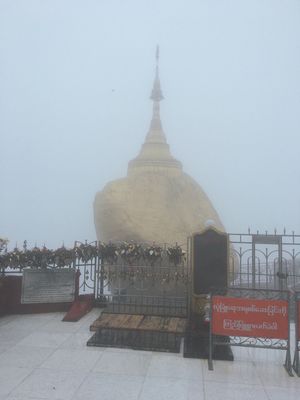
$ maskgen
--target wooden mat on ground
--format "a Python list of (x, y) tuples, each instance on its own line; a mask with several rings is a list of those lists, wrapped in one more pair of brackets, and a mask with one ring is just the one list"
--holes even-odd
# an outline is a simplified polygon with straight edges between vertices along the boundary
[(186, 318), (172, 317), (164, 317), (144, 315), (121, 314), (109, 313), (104, 313), (97, 319), (96, 319), (90, 327), (90, 331), (96, 331), (99, 329), (107, 328), (122, 329), (130, 330), (149, 331), (167, 332), (171, 333), (182, 334), (185, 332), (186, 322)]

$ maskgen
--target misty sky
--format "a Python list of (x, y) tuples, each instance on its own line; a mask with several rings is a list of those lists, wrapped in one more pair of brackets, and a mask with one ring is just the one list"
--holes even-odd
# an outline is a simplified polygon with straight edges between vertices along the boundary
[(300, 0), (166, 0), (162, 1), (128, 0), (0, 0), (0, 119), (1, 155), (0, 235), (9, 238), (13, 246), (27, 238), (30, 245), (45, 243), (49, 247), (72, 244), (74, 240), (95, 240), (92, 206), (95, 194), (109, 181), (126, 175), (128, 161), (136, 156), (148, 130), (152, 109), (149, 98), (154, 76), (156, 43), (160, 45), (160, 77), (165, 100), (161, 104), (162, 123), (173, 155), (183, 163), (184, 170), (199, 182), (212, 201), (228, 231), (233, 232), (247, 231), (248, 227), (264, 231), (274, 229), (300, 232)]

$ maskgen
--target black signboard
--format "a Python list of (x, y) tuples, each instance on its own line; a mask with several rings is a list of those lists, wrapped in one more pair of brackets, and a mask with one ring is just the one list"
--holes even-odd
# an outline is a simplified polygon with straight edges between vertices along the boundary
[(192, 240), (192, 247), (193, 251), (192, 255), (193, 267), (193, 295), (199, 295), (209, 293), (212, 288), (217, 289), (222, 289), (227, 287), (228, 252), (228, 237), (226, 233), (219, 232), (212, 228), (209, 228), (201, 233), (194, 234)]

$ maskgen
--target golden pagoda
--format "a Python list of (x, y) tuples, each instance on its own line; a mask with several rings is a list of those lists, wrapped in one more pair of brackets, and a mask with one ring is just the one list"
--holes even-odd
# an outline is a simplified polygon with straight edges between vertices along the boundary
[(130, 241), (163, 243), (184, 245), (188, 237), (194, 232), (202, 230), (206, 225), (208, 220), (213, 221), (216, 228), (224, 230), (218, 215), (210, 201), (198, 183), (183, 171), (181, 162), (175, 159), (172, 155), (163, 130), (160, 115), (160, 103), (163, 99), (159, 76), (159, 50), (157, 46), (156, 55), (156, 69), (153, 87), (150, 98), (153, 103), (153, 112), (149, 130), (138, 156), (129, 162), (126, 177), (110, 182), (96, 195), (94, 203), (94, 218), (97, 235), (97, 239), (103, 241)]

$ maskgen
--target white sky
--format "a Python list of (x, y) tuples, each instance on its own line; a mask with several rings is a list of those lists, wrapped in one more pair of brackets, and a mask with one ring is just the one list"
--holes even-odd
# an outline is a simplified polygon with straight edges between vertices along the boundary
[(149, 98), (154, 75), (154, 58), (156, 43), (160, 44), (160, 76), (165, 99), (161, 106), (162, 121), (173, 155), (183, 163), (184, 170), (197, 180), (211, 199), (228, 231), (244, 232), (250, 227), (254, 230), (286, 229), (300, 234), (300, 111), (300, 0), (196, 0), (192, 1), (160, 0), (0, 0), (0, 164), (1, 170), (0, 235), (8, 237), (13, 245), (27, 239), (30, 245), (47, 243), (48, 248), (71, 243), (75, 240), (95, 240), (92, 205), (95, 193), (109, 181), (126, 175), (128, 161), (136, 156), (148, 130), (152, 109)]

